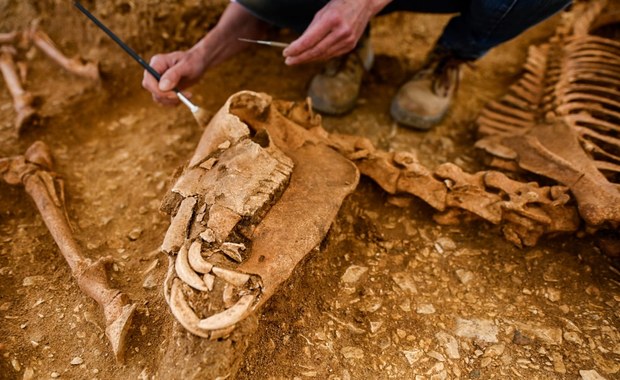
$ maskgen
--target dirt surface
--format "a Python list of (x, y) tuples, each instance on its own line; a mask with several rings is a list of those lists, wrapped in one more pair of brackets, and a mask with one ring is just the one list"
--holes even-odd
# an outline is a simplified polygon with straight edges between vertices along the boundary
[[(290, 282), (261, 310), (258, 331), (234, 379), (437, 379), (460, 378), (597, 379), (592, 371), (606, 379), (620, 378), (619, 277), (588, 235), (551, 238), (534, 248), (519, 249), (504, 240), (497, 228), (483, 222), (455, 227), (438, 227), (432, 220), (432, 209), (415, 199), (407, 209), (393, 207), (377, 186), (363, 178), (358, 190), (347, 199), (324, 243), (296, 271)], [(170, 220), (157, 210), (173, 174), (190, 156), (201, 133), (187, 109), (158, 107), (140, 87), (142, 70), (64, 1), (8, 1), (0, 1), (0, 32), (26, 28), (36, 18), (63, 52), (99, 62), (104, 80), (99, 84), (67, 74), (38, 50), (26, 47), (17, 55), (29, 65), (26, 88), (37, 96), (43, 118), (41, 125), (27, 130), (19, 139), (14, 136), (12, 100), (3, 85), (0, 94), (0, 157), (22, 154), (31, 143), (40, 139), (52, 147), (56, 170), (65, 181), (67, 207), (78, 242), (90, 258), (111, 256), (110, 281), (139, 304), (124, 365), (116, 364), (103, 331), (103, 318), (97, 305), (79, 291), (66, 264), (24, 189), (0, 183), (0, 379), (115, 379), (156, 378), (173, 321), (160, 291), (167, 260), (157, 251)], [(387, 114), (391, 97), (422, 60), (449, 17), (395, 13), (374, 21), (372, 39), (377, 55), (375, 68), (367, 75), (357, 109), (344, 117), (324, 117), (326, 130), (365, 135), (383, 149), (417, 150), (422, 162), (431, 167), (450, 160), (471, 171), (482, 167), (482, 160), (471, 147), (476, 133), (472, 122), (484, 103), (501, 94), (518, 74), (529, 44), (543, 41), (552, 33), (557, 16), (493, 51), (466, 72), (453, 110), (442, 125), (425, 134), (397, 127)], [(83, 2), (146, 58), (159, 51), (188, 47), (217, 20), (225, 2), (184, 1), (169, 3), (110, 1)], [(320, 66), (286, 68), (278, 50), (258, 46), (209, 72), (194, 89), (196, 103), (214, 113), (231, 94), (244, 89), (267, 92), (276, 98), (303, 99), (308, 81)], [(274, 38), (291, 40), (293, 36), (283, 32)]]

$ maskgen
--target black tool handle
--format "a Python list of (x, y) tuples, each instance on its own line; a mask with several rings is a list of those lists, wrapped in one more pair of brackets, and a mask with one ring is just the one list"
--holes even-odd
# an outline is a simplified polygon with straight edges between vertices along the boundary
[[(132, 49), (128, 46), (118, 37), (93, 15), (86, 9), (76, 0), (73, 5), (77, 8), (110, 37), (124, 50), (146, 70), (152, 75), (159, 81), (161, 77), (161, 75), (145, 61)], [(174, 91), (179, 92), (175, 87)]]

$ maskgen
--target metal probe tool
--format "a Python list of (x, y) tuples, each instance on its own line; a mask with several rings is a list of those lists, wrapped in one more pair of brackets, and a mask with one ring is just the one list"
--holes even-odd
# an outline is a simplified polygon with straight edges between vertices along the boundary
[[(127, 45), (109, 29), (100, 21), (79, 3), (80, 2), (75, 1), (74, 6), (90, 19), (92, 22), (102, 30), (135, 60), (154, 77), (159, 81), (162, 76), (145, 61), (132, 49)], [(173, 90), (181, 102), (187, 106), (193, 114), (197, 114), (200, 110), (200, 108), (192, 103), (188, 98), (184, 96), (178, 88), (174, 88)]]
[(289, 46), (291, 44), (287, 43), (274, 41), (258, 40), (249, 39), (243, 38), (238, 38), (239, 42), (240, 41), (259, 44), (264, 45), (281, 48), (285, 48)]

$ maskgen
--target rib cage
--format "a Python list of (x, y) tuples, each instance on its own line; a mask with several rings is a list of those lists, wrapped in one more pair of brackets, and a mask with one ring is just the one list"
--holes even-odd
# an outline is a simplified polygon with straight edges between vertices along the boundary
[[(620, 199), (619, 187), (620, 179), (620, 42), (592, 34), (594, 29), (616, 20), (609, 15), (620, 15), (607, 1), (577, 3), (548, 43), (530, 48), (521, 78), (513, 84), (502, 98), (487, 105), (477, 119), (481, 139), (475, 144), (495, 157), (492, 163), (505, 168), (515, 168), (514, 162), (523, 169), (544, 175), (562, 183), (565, 177), (555, 177), (549, 167), (541, 169), (545, 164), (538, 162), (535, 170), (522, 164), (519, 149), (515, 149), (515, 138), (526, 142), (528, 152), (536, 151), (539, 161), (543, 151), (562, 161), (563, 167), (571, 167), (604, 188), (610, 201)], [(588, 218), (582, 211), (582, 200), (577, 196), (580, 212), (588, 224), (597, 224), (610, 221), (614, 224), (620, 222), (620, 212), (600, 218)], [(553, 135), (557, 139), (577, 138), (583, 152), (575, 152), (577, 145), (562, 147), (555, 141)], [(557, 124), (567, 125), (566, 133), (558, 134)], [(605, 14), (605, 24), (599, 20)], [(575, 192), (570, 182), (562, 184), (569, 186)]]

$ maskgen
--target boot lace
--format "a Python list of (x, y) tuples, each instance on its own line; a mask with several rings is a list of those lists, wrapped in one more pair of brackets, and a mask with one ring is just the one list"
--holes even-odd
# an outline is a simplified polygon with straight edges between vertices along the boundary
[(421, 70), (421, 75), (432, 77), (432, 89), (435, 94), (444, 97), (448, 95), (452, 89), (455, 93), (458, 90), (460, 78), (460, 71), (463, 64), (467, 65), (468, 67), (473, 68), (474, 66), (471, 60), (456, 57), (448, 51), (432, 51), (427, 62)]

